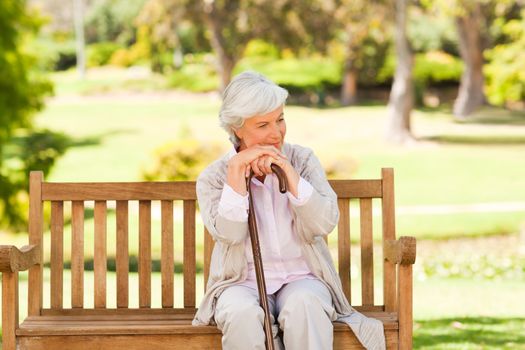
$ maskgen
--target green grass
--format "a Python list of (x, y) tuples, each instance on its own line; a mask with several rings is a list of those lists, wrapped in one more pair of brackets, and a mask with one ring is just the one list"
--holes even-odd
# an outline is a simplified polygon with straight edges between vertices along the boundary
[[(504, 280), (496, 281), (461, 279), (449, 279), (431, 278), (419, 281), (416, 276), (414, 283), (414, 349), (524, 349), (525, 329), (525, 305), (522, 301), (522, 297), (525, 293), (525, 282)], [(22, 273), (20, 280), (20, 319), (23, 320), (27, 314), (27, 273)], [(93, 307), (93, 273), (87, 270), (85, 277), (85, 307)], [(130, 297), (130, 307), (138, 307), (138, 274), (130, 273), (129, 293)], [(152, 307), (160, 307), (160, 274), (154, 273), (152, 277)], [(107, 303), (108, 307), (115, 307), (116, 298), (115, 291), (115, 274), (109, 271), (107, 284), (108, 292)], [(70, 305), (70, 270), (64, 270), (64, 306)], [(44, 305), (49, 308), (49, 269), (44, 268)], [(357, 286), (361, 285), (359, 278), (353, 278), (353, 305), (360, 305), (360, 299)], [(197, 304), (202, 299), (203, 283), (202, 274), (197, 274)], [(182, 290), (182, 276), (175, 274), (175, 290)], [(182, 306), (182, 293), (175, 293), (174, 303), (176, 307)], [(381, 295), (380, 288), (377, 288), (376, 298), (380, 303)]]
[[(383, 133), (386, 122), (386, 108), (382, 106), (363, 106), (322, 109), (289, 106), (285, 109), (288, 127), (287, 142), (306, 145), (314, 149), (327, 170), (336, 172), (335, 178), (379, 178), (381, 167), (395, 167), (396, 203), (398, 207), (425, 205), (447, 205), (504, 202), (523, 202), (525, 197), (525, 167), (517, 165), (525, 152), (525, 115), (494, 109), (484, 109), (467, 123), (455, 123), (446, 111), (433, 110), (415, 111), (413, 117), (414, 134), (422, 141), (409, 147), (392, 146), (383, 142)], [(140, 170), (151, 162), (154, 149), (178, 137), (185, 127), (189, 127), (194, 137), (203, 142), (216, 141), (226, 150), (229, 146), (225, 132), (218, 126), (217, 115), (220, 103), (216, 95), (195, 95), (180, 93), (123, 94), (80, 97), (62, 95), (35, 118), (38, 125), (65, 132), (76, 141), (77, 146), (71, 147), (48, 176), (47, 181), (140, 181)], [(517, 232), (525, 220), (524, 211), (488, 212), (461, 212), (446, 214), (398, 215), (398, 233), (414, 235), (419, 238), (439, 239), (461, 236), (482, 236)], [(497, 124), (498, 118), (505, 120), (506, 124)], [(376, 220), (375, 227), (380, 228), (380, 221)]]
[(414, 349), (473, 349), (525, 349), (525, 306), (522, 299), (525, 294), (525, 282), (510, 281), (506, 280), (494, 281), (463, 279), (445, 279), (433, 278), (422, 281), (414, 280)]
[[(386, 118), (386, 107), (379, 105), (318, 109), (287, 105), (288, 141), (313, 147), (326, 168), (338, 170), (340, 178), (379, 178), (381, 167), (394, 167), (396, 180), (397, 235), (414, 235), (421, 239), (430, 239), (434, 245), (447, 238), (488, 236), (515, 233), (525, 222), (523, 211), (464, 212), (415, 214), (402, 210), (414, 206), (448, 205), (505, 202), (523, 202), (525, 197), (525, 169), (520, 162), (525, 152), (525, 114), (490, 108), (483, 109), (468, 122), (454, 123), (447, 110), (414, 110), (412, 121), (414, 134), (420, 139), (420, 143), (407, 147), (390, 146), (382, 141)], [(58, 95), (36, 119), (38, 125), (67, 133), (76, 142), (48, 176), (47, 181), (140, 181), (140, 168), (150, 161), (154, 148), (177, 137), (185, 126), (191, 127), (194, 137), (204, 142), (219, 141), (226, 150), (229, 146), (226, 135), (218, 126), (217, 114), (220, 103), (217, 96), (153, 91), (163, 85), (162, 81), (139, 76), (122, 77), (122, 71), (98, 71), (83, 82), (76, 81), (73, 71), (55, 75)], [(525, 293), (525, 281), (502, 279), (425, 277), (418, 275), (416, 266), (414, 277), (414, 344), (416, 349), (525, 349), (525, 304), (522, 300)], [(130, 211), (130, 251), (133, 255), (138, 249), (137, 213)], [(86, 258), (93, 254), (92, 211), (86, 210)], [(152, 215), (152, 250), (154, 260), (160, 250), (160, 222)], [(182, 259), (180, 219), (175, 219), (175, 260)], [(27, 243), (27, 236), (2, 234), (2, 244), (15, 244), (21, 246)], [(26, 311), (27, 289), (26, 275), (22, 273), (20, 293), (22, 320)], [(114, 247), (114, 213), (110, 212), (108, 219), (108, 256)], [(92, 272), (86, 271), (86, 305), (92, 304)], [(114, 298), (114, 275), (111, 271), (108, 275), (108, 306)], [(70, 247), (70, 225), (65, 225), (64, 252), (67, 261)], [(138, 287), (137, 274), (131, 273), (130, 292), (135, 300)], [(353, 302), (359, 304), (359, 277), (353, 279)], [(360, 219), (352, 215), (352, 239), (356, 242)], [(49, 270), (45, 269), (45, 301), (49, 303)], [(198, 301), (202, 294), (202, 274), (197, 274)], [(202, 236), (197, 236), (197, 258), (202, 251)], [(381, 225), (380, 217), (373, 219), (376, 236)], [(376, 299), (381, 299), (381, 286), (376, 282)], [(499, 255), (509, 254), (509, 250), (495, 247)], [(422, 245), (418, 255), (434, 248)], [(71, 283), (67, 269), (64, 277), (66, 287)], [(179, 292), (175, 305), (181, 305), (183, 296)], [(161, 275), (153, 274), (153, 284), (158, 283)], [(181, 276), (176, 274), (176, 285), (182, 286)], [(202, 234), (202, 224), (197, 221), (197, 233)], [(49, 236), (46, 232), (43, 244), (49, 245)], [(458, 250), (467, 260), (470, 252)], [(337, 242), (330, 240), (331, 247), (335, 249)], [(70, 300), (67, 288), (64, 300)]]
[(414, 335), (414, 349), (450, 349), (465, 350), (470, 349), (474, 350), (481, 349), (503, 349), (510, 350), (525, 349), (525, 318), (469, 317), (464, 317), (460, 318), (447, 318), (430, 320), (418, 321)]
[(83, 80), (79, 79), (75, 69), (71, 69), (67, 71), (52, 73), (53, 79), (55, 83), (55, 95), (68, 95), (72, 94), (87, 95), (95, 93), (113, 93), (117, 91), (157, 91), (166, 88), (167, 84), (165, 78), (160, 75), (151, 73), (148, 67), (134, 67), (127, 69), (108, 66), (94, 69), (88, 69)]

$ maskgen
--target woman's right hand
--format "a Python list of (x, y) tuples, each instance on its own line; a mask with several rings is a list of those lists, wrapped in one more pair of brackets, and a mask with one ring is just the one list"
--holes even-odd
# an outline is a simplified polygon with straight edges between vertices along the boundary
[(238, 193), (245, 196), (247, 191), (246, 184), (246, 179), (249, 175), (252, 168), (257, 175), (261, 175), (256, 172), (261, 172), (257, 165), (259, 159), (264, 158), (271, 157), (275, 159), (282, 158), (287, 158), (284, 154), (274, 146), (266, 145), (254, 145), (239, 152), (228, 161), (227, 183)]

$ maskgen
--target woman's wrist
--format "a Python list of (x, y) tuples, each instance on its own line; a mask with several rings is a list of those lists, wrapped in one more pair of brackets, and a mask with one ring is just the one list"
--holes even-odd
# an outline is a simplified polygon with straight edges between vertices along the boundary
[(298, 195), (298, 185), (300, 178), (299, 174), (297, 172), (289, 162), (285, 162), (283, 169), (288, 181), (288, 191), (295, 197), (299, 196)]
[(230, 161), (228, 164), (227, 177), (227, 182), (230, 187), (238, 193), (243, 196), (247, 194), (246, 185), (246, 175), (245, 177), (246, 170), (246, 166), (238, 163), (234, 161)]

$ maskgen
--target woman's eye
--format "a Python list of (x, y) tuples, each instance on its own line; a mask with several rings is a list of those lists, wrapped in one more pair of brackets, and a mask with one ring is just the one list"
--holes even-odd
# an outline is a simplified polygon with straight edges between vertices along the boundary
[(266, 125), (268, 124), (262, 124), (257, 127), (260, 128), (267, 126)]

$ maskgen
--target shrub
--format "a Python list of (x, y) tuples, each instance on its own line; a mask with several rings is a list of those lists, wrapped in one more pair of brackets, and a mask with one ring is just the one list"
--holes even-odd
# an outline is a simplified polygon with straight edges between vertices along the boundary
[(214, 66), (213, 65), (213, 54), (187, 54), (184, 58), (184, 63), (182, 67), (169, 75), (168, 81), (168, 85), (173, 88), (177, 88), (197, 92), (204, 92), (216, 90), (219, 85), (219, 80)]
[(154, 162), (152, 166), (143, 169), (141, 175), (144, 180), (149, 181), (194, 181), (206, 166), (219, 157), (223, 150), (221, 146), (215, 143), (205, 142), (195, 139), (190, 136), (167, 143), (154, 151)]
[(128, 67), (134, 65), (138, 64), (143, 63), (150, 57), (150, 47), (149, 42), (146, 38), (148, 34), (145, 27), (140, 27), (138, 31), (138, 38), (137, 42), (128, 48), (122, 48), (115, 51), (111, 57), (109, 63), (113, 65)]
[(279, 50), (276, 46), (263, 40), (259, 39), (254, 39), (247, 44), (242, 57), (264, 57), (276, 59), (280, 57)]
[(487, 79), (487, 95), (490, 102), (497, 105), (501, 105), (511, 102), (519, 102), (525, 100), (525, 11), (523, 9), (521, 19), (511, 20), (503, 26), (503, 31), (510, 39), (508, 43), (498, 45), (485, 53), (490, 62), (483, 69)]
[(122, 47), (119, 44), (110, 42), (102, 42), (98, 43), (92, 44), (87, 47), (87, 65), (90, 67), (98, 66), (102, 66), (108, 64), (114, 53)]

